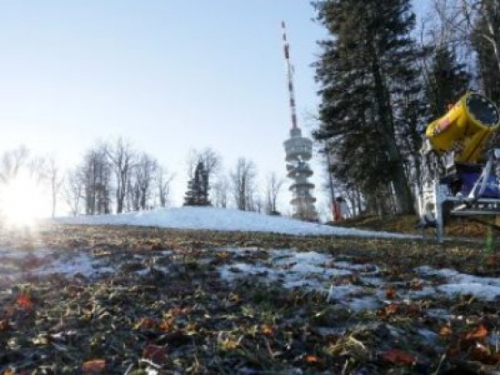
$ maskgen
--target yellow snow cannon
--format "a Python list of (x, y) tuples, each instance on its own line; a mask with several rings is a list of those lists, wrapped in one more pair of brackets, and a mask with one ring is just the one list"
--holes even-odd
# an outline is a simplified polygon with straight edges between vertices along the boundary
[(445, 115), (429, 124), (426, 130), (426, 135), (433, 149), (439, 153), (451, 151), (455, 151), (455, 161), (467, 163), (477, 163), (489, 138), (500, 127), (500, 114), (498, 109), (492, 101), (480, 94), (473, 92), (468, 92), (461, 97), (457, 103), (453, 105)]

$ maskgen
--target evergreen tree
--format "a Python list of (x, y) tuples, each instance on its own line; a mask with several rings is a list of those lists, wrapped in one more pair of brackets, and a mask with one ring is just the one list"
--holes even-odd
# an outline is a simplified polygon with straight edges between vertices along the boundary
[(202, 161), (199, 161), (196, 166), (193, 178), (188, 182), (188, 189), (185, 196), (184, 206), (207, 206), (211, 205), (208, 196), (209, 189), (208, 178), (208, 174)]
[(437, 118), (443, 115), (447, 110), (447, 106), (454, 103), (466, 92), (469, 87), (470, 81), (470, 76), (466, 69), (466, 64), (458, 63), (454, 50), (444, 46), (436, 48), (430, 68), (429, 77), (426, 89), (427, 98), (429, 105), (429, 121)]
[(368, 0), (323, 0), (315, 3), (319, 19), (332, 36), (328, 39), (320, 42), (323, 52), (316, 64), (316, 77), (321, 86), (320, 127), (314, 134), (317, 140), (326, 141), (334, 147), (330, 151), (340, 164), (333, 167), (333, 171), (342, 182), (354, 181), (364, 195), (373, 199), (395, 192), (399, 212), (413, 212), (412, 198), (405, 168), (406, 161), (398, 142), (417, 127), (418, 119), (406, 117), (413, 101), (417, 100), (420, 88), (415, 62), (417, 53), (410, 35), (416, 21), (409, 0), (390, 0), (379, 2)]

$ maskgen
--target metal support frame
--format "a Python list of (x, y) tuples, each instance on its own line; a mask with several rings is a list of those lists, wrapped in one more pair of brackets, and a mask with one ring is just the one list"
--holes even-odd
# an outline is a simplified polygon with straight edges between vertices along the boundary
[(441, 182), (441, 178), (436, 177), (424, 183), (420, 189), (417, 189), (419, 214), (420, 214), (423, 233), (425, 239), (425, 228), (431, 226), (436, 228), (436, 239), (438, 243), (442, 243), (444, 238), (444, 204), (449, 201), (454, 205), (449, 214), (453, 216), (460, 216), (464, 217), (490, 215), (500, 215), (500, 198), (482, 197), (489, 183), (489, 180), (496, 163), (500, 162), (500, 148), (490, 152), (486, 163), (483, 168), (482, 172), (467, 196), (463, 196), (459, 194), (452, 196), (447, 184)]

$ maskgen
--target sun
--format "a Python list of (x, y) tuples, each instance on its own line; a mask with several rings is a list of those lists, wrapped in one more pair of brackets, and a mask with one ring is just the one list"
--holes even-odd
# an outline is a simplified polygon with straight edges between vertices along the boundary
[(24, 173), (19, 173), (16, 177), (11, 179), (6, 182), (0, 182), (0, 220), (10, 226), (31, 226), (35, 225), (38, 219), (49, 217), (51, 204), (50, 199), (50, 195), (42, 185), (31, 175)]

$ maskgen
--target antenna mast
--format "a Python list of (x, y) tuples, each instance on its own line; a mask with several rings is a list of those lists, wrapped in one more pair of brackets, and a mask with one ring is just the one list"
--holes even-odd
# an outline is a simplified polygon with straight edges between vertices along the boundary
[(282, 21), (282, 28), (283, 46), (286, 65), (286, 72), (287, 76), (290, 105), (291, 112), (292, 128), (294, 129), (298, 128), (297, 123), (296, 109), (294, 89), (293, 80), (293, 68), (290, 61), (290, 47), (287, 39), (285, 23), (286, 22)]
[(314, 206), (316, 200), (312, 194), (315, 185), (308, 180), (313, 174), (308, 162), (312, 156), (312, 140), (302, 136), (301, 130), (297, 125), (297, 120), (293, 81), (293, 69), (290, 61), (289, 44), (287, 40), (284, 20), (282, 22), (282, 28), (287, 77), (290, 103), (292, 126), (290, 130), (290, 137), (284, 143), (287, 174), (291, 181), (289, 189), (292, 194), (292, 199), (290, 202), (293, 208), (293, 217), (299, 219), (313, 221), (317, 220), (317, 213)]

